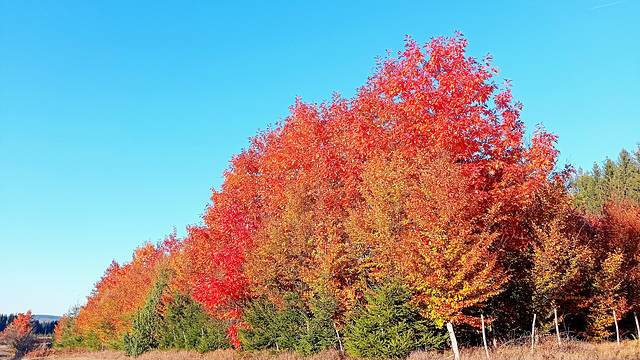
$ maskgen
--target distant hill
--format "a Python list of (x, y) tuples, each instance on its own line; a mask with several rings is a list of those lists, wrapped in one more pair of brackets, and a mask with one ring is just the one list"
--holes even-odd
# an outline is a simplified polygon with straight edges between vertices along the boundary
[(58, 321), (61, 317), (62, 316), (50, 315), (33, 315), (33, 320), (36, 320), (42, 323), (47, 322), (51, 322)]

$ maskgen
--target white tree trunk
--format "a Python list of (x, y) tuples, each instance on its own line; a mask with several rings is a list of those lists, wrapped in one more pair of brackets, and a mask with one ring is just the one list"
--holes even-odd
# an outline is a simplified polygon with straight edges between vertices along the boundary
[(487, 345), (485, 330), (484, 319), (483, 314), (481, 314), (482, 328), (483, 341), (486, 354), (488, 360), (490, 360), (490, 357)]
[(639, 324), (637, 316), (635, 312), (634, 311), (634, 316), (637, 329), (638, 336), (638, 340), (640, 343), (640, 324)]
[(447, 329), (450, 335), (451, 342), (455, 360), (459, 360), (460, 358), (459, 352), (452, 324), (450, 323), (451, 322), (447, 323)]
[(535, 326), (536, 314), (534, 314), (532, 326), (531, 343), (531, 354), (535, 353), (534, 352), (535, 334)]
[(619, 330), (616, 315), (615, 310), (613, 310), (613, 315), (616, 331), (616, 336), (618, 348), (620, 345)]
[(557, 309), (554, 308), (555, 325), (556, 331), (557, 336), (558, 344), (561, 345), (561, 340), (559, 332), (558, 320), (557, 315)]

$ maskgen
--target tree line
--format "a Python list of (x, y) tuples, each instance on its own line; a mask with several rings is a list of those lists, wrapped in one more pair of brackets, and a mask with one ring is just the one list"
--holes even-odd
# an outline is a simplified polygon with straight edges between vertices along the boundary
[[(57, 321), (47, 321), (31, 320), (31, 325), (35, 334), (40, 335), (50, 335), (54, 333), (55, 326), (57, 325)], [(4, 331), (18, 316), (18, 314), (0, 314), (0, 332)]]
[(221, 188), (213, 192), (201, 224), (191, 225), (184, 239), (172, 234), (157, 244), (147, 243), (136, 249), (130, 262), (110, 264), (83, 306), (72, 311), (57, 323), (55, 341), (62, 346), (121, 349), (133, 356), (152, 349), (178, 348), (205, 351), (221, 348), (292, 350), (308, 355), (336, 347), (361, 357), (401, 357), (416, 349), (438, 348), (447, 345), (445, 323), (453, 323), (463, 343), (474, 343), (478, 338), (481, 316), (489, 321), (493, 336), (502, 337), (529, 326), (533, 314), (549, 329), (556, 309), (564, 328), (587, 340), (603, 340), (612, 335), (613, 309), (628, 323), (640, 306), (640, 211), (637, 188), (638, 152), (604, 166), (604, 173), (574, 171), (570, 166), (557, 170), (556, 136), (539, 127), (527, 146), (520, 104), (513, 100), (509, 84), (497, 85), (490, 56), (479, 60), (466, 55), (467, 40), (460, 36), (435, 38), (422, 46), (408, 37), (403, 52), (381, 59), (366, 84), (350, 100), (337, 96), (318, 105), (296, 100), (287, 119), (252, 138), (250, 146), (232, 158)]
[(595, 214), (601, 214), (604, 206), (612, 200), (619, 202), (628, 202), (637, 205), (640, 201), (640, 171), (639, 150), (631, 153), (623, 148), (615, 161), (608, 158), (603, 162), (602, 166), (594, 163), (592, 170), (585, 172), (583, 169), (579, 168), (576, 175), (572, 180), (569, 188), (575, 197), (575, 203), (580, 209), (588, 213)]

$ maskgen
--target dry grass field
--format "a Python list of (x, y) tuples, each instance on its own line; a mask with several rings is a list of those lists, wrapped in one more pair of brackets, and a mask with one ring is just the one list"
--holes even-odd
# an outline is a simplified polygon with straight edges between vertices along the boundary
[(10, 359), (12, 354), (12, 353), (7, 345), (0, 345), (0, 360)]
[[(537, 344), (533, 355), (529, 346), (519, 345), (503, 345), (490, 351), (491, 360), (567, 360), (590, 359), (598, 360), (629, 359), (640, 359), (640, 342), (628, 340), (621, 343), (619, 348), (615, 342), (598, 343), (591, 343), (573, 340), (564, 342), (561, 346), (556, 343), (555, 338), (549, 338)], [(310, 357), (305, 357), (292, 353), (271, 353), (267, 352), (255, 353), (238, 352), (233, 350), (218, 350), (218, 351), (202, 354), (190, 351), (153, 351), (139, 356), (136, 360), (356, 360), (335, 350), (326, 352)], [(29, 353), (24, 359), (65, 360), (131, 360), (124, 353), (115, 351), (89, 352), (82, 350), (68, 351), (51, 350)], [(450, 350), (443, 352), (413, 352), (407, 360), (436, 360), (453, 359), (453, 354)], [(487, 360), (484, 348), (463, 348), (461, 352), (461, 360)], [(0, 359), (10, 359), (5, 352), (0, 354)]]

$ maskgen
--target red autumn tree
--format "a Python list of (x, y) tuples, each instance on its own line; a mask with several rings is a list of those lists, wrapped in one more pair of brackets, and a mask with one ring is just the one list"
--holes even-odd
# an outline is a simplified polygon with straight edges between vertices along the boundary
[(316, 105), (297, 101), (290, 114), (280, 125), (255, 137), (249, 148), (233, 158), (220, 191), (215, 192), (204, 216), (204, 226), (192, 227), (184, 249), (194, 265), (190, 276), (196, 298), (217, 314), (237, 315), (244, 299), (265, 295), (277, 302), (284, 292), (297, 291), (307, 299), (320, 292), (333, 294), (339, 301), (341, 314), (348, 313), (370, 285), (400, 276), (418, 292), (415, 299), (432, 319), (476, 323), (465, 311), (498, 293), (508, 274), (501, 268), (500, 249), (520, 249), (533, 241), (523, 208), (531, 207), (537, 193), (549, 185), (557, 155), (553, 136), (538, 128), (528, 147), (524, 142), (524, 126), (519, 119), (520, 104), (513, 101), (508, 85), (501, 88), (493, 80), (498, 71), (487, 60), (480, 62), (466, 55), (466, 40), (460, 35), (453, 38), (436, 38), (423, 47), (408, 38), (404, 52), (380, 62), (374, 74), (352, 100), (335, 96), (332, 101)]
[(616, 310), (617, 316), (622, 317), (632, 308), (638, 309), (640, 305), (640, 258), (639, 254), (640, 238), (640, 207), (627, 202), (612, 200), (604, 205), (604, 213), (597, 225), (601, 229), (594, 243), (596, 257), (592, 285), (593, 291), (588, 301), (589, 312), (587, 334), (591, 337), (598, 340), (608, 337), (611, 333), (610, 328), (613, 324), (612, 311)]

